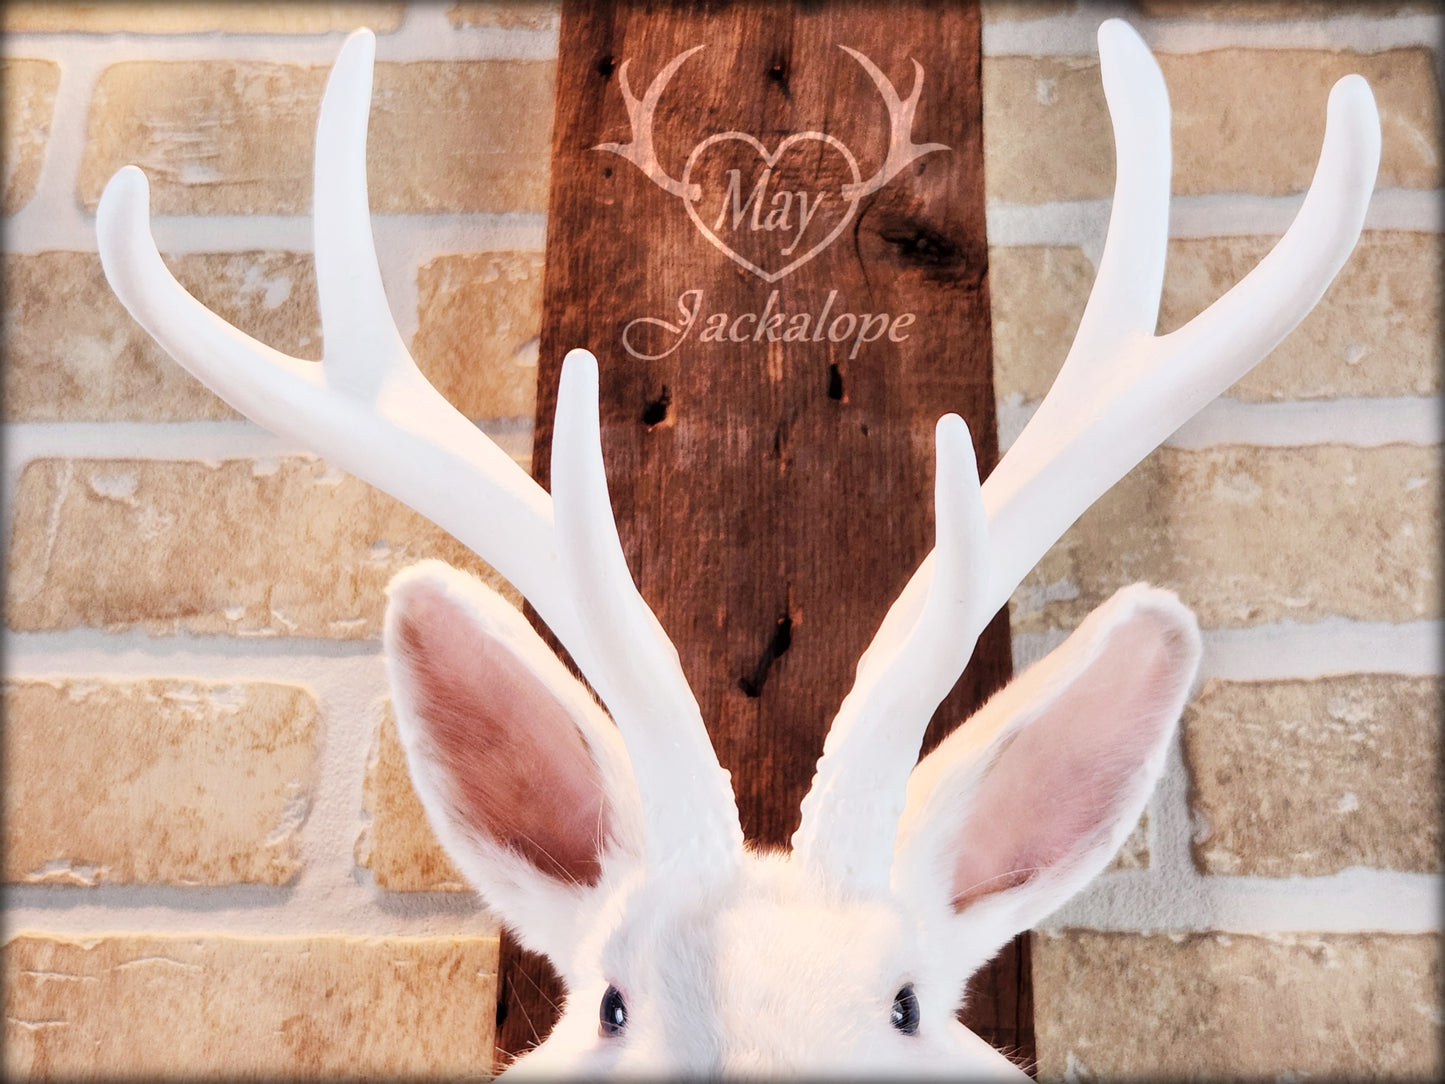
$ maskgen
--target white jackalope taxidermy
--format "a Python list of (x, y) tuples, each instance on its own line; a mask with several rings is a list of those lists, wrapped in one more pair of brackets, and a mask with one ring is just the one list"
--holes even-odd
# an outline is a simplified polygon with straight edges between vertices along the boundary
[(1195, 619), (1171, 594), (1141, 585), (1125, 588), (915, 766), (925, 725), (967, 664), (979, 632), (1050, 545), (1123, 474), (1272, 349), (1315, 304), (1354, 247), (1379, 161), (1379, 125), (1369, 85), (1351, 75), (1332, 88), (1320, 165), (1295, 222), (1258, 268), (1184, 328), (1154, 336), (1165, 261), (1171, 165), (1168, 94), (1153, 58), (1131, 27), (1112, 20), (1099, 29), (1102, 75), (1118, 151), (1114, 206), (1095, 286), (1063, 369), (1035, 417), (982, 486), (965, 423), (949, 414), (937, 426), (936, 545), (888, 612), (833, 723), (788, 854), (746, 848), (727, 774), (720, 768), (675, 650), (631, 581), (612, 518), (600, 449), (595, 358), (579, 349), (566, 356), (558, 396), (551, 496), (427, 384), (390, 321), (370, 231), (364, 160), (375, 39), (363, 30), (347, 40), (326, 87), (315, 145), (315, 262), (325, 343), (320, 365), (280, 354), (217, 319), (167, 273), (149, 232), (147, 180), (132, 166), (112, 177), (97, 212), (104, 273), (129, 312), (173, 356), (233, 407), (411, 505), (473, 549), (525, 595), (595, 688), (605, 712), (513, 607), (474, 578), (429, 561), (393, 580), (384, 633), (399, 727), (415, 787), (447, 852), (525, 945), (549, 955), (567, 983), (566, 1009), (549, 1039), (514, 1064), (516, 1075), (923, 1075), (1020, 1077), (1022, 1071), (954, 1020), (967, 977), (1012, 937), (1042, 920), (1101, 871), (1136, 822), (1159, 774), (1201, 655)]

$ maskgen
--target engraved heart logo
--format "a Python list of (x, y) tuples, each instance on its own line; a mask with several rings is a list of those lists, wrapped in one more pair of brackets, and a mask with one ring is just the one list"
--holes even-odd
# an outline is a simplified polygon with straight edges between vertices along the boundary
[(695, 226), (710, 243), (743, 268), (771, 285), (812, 259), (829, 246), (853, 220), (860, 200), (880, 190), (908, 166), (929, 154), (950, 149), (943, 143), (914, 144), (912, 130), (923, 83), (923, 67), (914, 59), (914, 83), (908, 97), (902, 97), (885, 74), (865, 55), (841, 43), (838, 47), (855, 59), (875, 84), (889, 113), (887, 152), (875, 174), (864, 180), (852, 151), (834, 136), (813, 130), (786, 136), (771, 153), (757, 137), (733, 130), (708, 137), (693, 147), (681, 178), (672, 178), (657, 157), (652, 127), (663, 92), (680, 67), (704, 46), (697, 45), (675, 56), (660, 71), (639, 99), (628, 82), (628, 59), (616, 71), (633, 138), (626, 143), (601, 143), (592, 148), (628, 160), (665, 193), (681, 199)]
[[(857, 161), (845, 144), (827, 133), (811, 131), (788, 135), (770, 153), (762, 142), (748, 133), (732, 131), (708, 137), (693, 148), (680, 179), (686, 210), (696, 228), (714, 246), (740, 266), (771, 285), (827, 249), (853, 219), (862, 193)], [(826, 176), (830, 165), (836, 176), (819, 186), (820, 176)]]

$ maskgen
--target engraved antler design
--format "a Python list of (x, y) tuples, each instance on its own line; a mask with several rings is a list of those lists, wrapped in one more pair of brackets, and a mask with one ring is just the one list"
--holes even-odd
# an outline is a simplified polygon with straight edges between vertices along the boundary
[(632, 127), (632, 141), (625, 144), (612, 143), (597, 145), (592, 149), (612, 152), (633, 163), (652, 181), (671, 195), (693, 202), (701, 198), (700, 185), (686, 185), (668, 175), (657, 159), (653, 144), (652, 131), (653, 118), (660, 98), (670, 79), (689, 57), (705, 46), (698, 45), (681, 53), (666, 65), (651, 83), (640, 102), (632, 92), (627, 77), (627, 70), (630, 60), (624, 60), (618, 71), (619, 83)]
[[(839, 45), (843, 50), (856, 59), (873, 80), (887, 106), (890, 122), (890, 139), (885, 161), (872, 178), (842, 186), (844, 199), (856, 200), (879, 190), (910, 163), (934, 151), (950, 149), (946, 144), (916, 144), (912, 142), (912, 129), (923, 82), (923, 70), (917, 60), (913, 60), (915, 79), (908, 99), (902, 99), (889, 79), (867, 56), (847, 46)], [(628, 59), (618, 69), (619, 83), (632, 127), (632, 142), (600, 144), (592, 149), (612, 152), (633, 163), (651, 180), (670, 194), (695, 203), (701, 196), (700, 186), (681, 182), (668, 175), (657, 159), (652, 140), (652, 123), (659, 100), (670, 79), (688, 58), (704, 46), (698, 45), (678, 55), (660, 71), (640, 101), (632, 92), (627, 77)]]
[(850, 47), (839, 45), (842, 49), (854, 58), (872, 78), (887, 106), (890, 122), (890, 141), (886, 157), (878, 172), (867, 180), (843, 186), (842, 193), (846, 199), (859, 199), (878, 191), (910, 163), (934, 151), (951, 149), (946, 145), (937, 143), (919, 144), (912, 143), (912, 129), (923, 82), (923, 69), (916, 59), (912, 60), (915, 78), (909, 97), (903, 101), (887, 76), (867, 57)]

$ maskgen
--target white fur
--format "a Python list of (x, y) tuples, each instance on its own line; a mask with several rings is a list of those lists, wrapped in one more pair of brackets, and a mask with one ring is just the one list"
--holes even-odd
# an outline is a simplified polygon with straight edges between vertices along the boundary
[(614, 811), (614, 858), (603, 864), (604, 873), (641, 861), (643, 842), (641, 803), (623, 742), (614, 725), (583, 686), (577, 682), (517, 610), (484, 583), (439, 561), (427, 560), (403, 570), (389, 583), (387, 615), (383, 634), (398, 731), (414, 785), (440, 842), (472, 885), (486, 886), (484, 894), (501, 915), (526, 915), (525, 921), (512, 923), (523, 944), (563, 964), (580, 935), (578, 925), (595, 908), (598, 891), (539, 877), (529, 864), (452, 819), (448, 785), (423, 730), (418, 726), (414, 688), (398, 643), (398, 620), (409, 598), (420, 589), (433, 588), (451, 602), (488, 637), (501, 644), (552, 690), (582, 733), (602, 776)]
[[(420, 587), (438, 591), (484, 634), (505, 643), (565, 703), (594, 756), (622, 839), (602, 854), (603, 877), (591, 888), (560, 884), (452, 818), (445, 797), (449, 785), (414, 711), (419, 699), (405, 662), (391, 664), (399, 724), (418, 791), (445, 849), (525, 944), (545, 950), (564, 977), (569, 993), (561, 1020), (546, 1041), (507, 1070), (522, 1078), (803, 1075), (867, 1078), (1022, 1079), (1021, 1071), (954, 1020), (967, 978), (1014, 934), (1068, 897), (1105, 864), (1136, 820), (1151, 789), (1198, 662), (1198, 637), (1192, 616), (1169, 593), (1128, 587), (1093, 615), (1064, 645), (1003, 692), (916, 768), (897, 848), (892, 890), (873, 894), (824, 882), (787, 854), (747, 852), (721, 876), (671, 881), (647, 873), (636, 790), (618, 734), (590, 696), (507, 603), (470, 577), (432, 561), (402, 574), (391, 587), (386, 631), (390, 647), (408, 601)], [(955, 914), (938, 859), (963, 846), (971, 798), (1008, 742), (1089, 675), (1116, 636), (1138, 633), (1143, 623), (1182, 644), (1160, 712), (1139, 722), (1151, 735), (1122, 798), (1104, 808), (1100, 840), (1051, 876), (979, 900)], [(598, 1007), (609, 984), (623, 991), (629, 1024), (621, 1037), (599, 1036)], [(923, 1019), (916, 1035), (901, 1034), (889, 1022), (894, 994), (906, 983), (914, 986)]]

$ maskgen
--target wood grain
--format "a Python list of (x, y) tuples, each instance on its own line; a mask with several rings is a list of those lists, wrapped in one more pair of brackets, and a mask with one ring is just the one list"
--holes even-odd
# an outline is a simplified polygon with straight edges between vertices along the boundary
[[(979, 13), (976, 5), (914, 2), (887, 4), (745, 3), (666, 6), (588, 3), (564, 2), (560, 41), (533, 472), (546, 485), (557, 379), (566, 350), (585, 345), (600, 361), (604, 456), (620, 535), (638, 586), (677, 645), (722, 764), (731, 772), (745, 834), (759, 845), (786, 846), (830, 723), (883, 613), (932, 545), (933, 428), (940, 414), (957, 411), (968, 422), (983, 473), (996, 461), (981, 139)], [(976, 983), (966, 1019), (976, 1030), (1032, 1057), (1027, 960), (1015, 949)], [(948, 146), (911, 163), (874, 193), (849, 201), (843, 185), (878, 173), (891, 137), (886, 101), (862, 64), (839, 45), (869, 57), (905, 100), (923, 68), (913, 140)], [(665, 190), (634, 163), (596, 147), (634, 139), (620, 84), (621, 67), (638, 98), (670, 60), (698, 44), (657, 101), (652, 130), (658, 168), (671, 181), (697, 184), (695, 201)], [(929, 749), (1011, 675), (1007, 612), (988, 626), (971, 665), (929, 726)], [(500, 1045), (529, 1040), (503, 1024)], [(772, 174), (753, 204), (745, 204), (766, 169)]]

